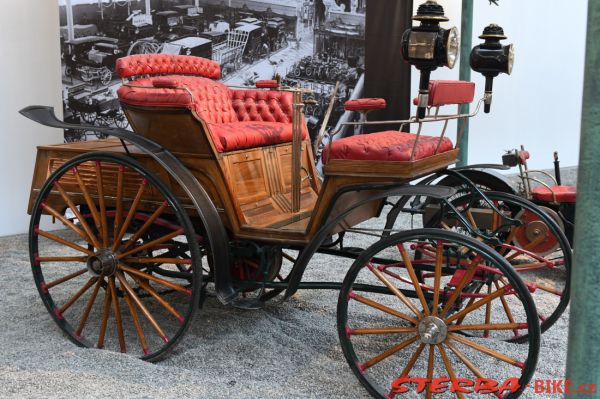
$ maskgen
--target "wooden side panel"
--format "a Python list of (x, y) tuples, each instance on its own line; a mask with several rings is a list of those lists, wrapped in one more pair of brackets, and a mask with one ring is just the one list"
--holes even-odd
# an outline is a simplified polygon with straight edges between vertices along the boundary
[(144, 136), (175, 153), (185, 153), (197, 155), (202, 155), (213, 158), (215, 153), (211, 143), (207, 136), (208, 133), (202, 123), (197, 119), (191, 111), (183, 109), (172, 109), (160, 108), (160, 113), (155, 109), (122, 105), (131, 126), (136, 133)]

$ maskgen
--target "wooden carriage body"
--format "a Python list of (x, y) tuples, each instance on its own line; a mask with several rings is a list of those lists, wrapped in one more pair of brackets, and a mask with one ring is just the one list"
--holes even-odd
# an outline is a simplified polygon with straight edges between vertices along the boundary
[[(232, 239), (246, 239), (280, 243), (286, 245), (307, 244), (323, 224), (333, 219), (346, 208), (344, 204), (363, 202), (391, 185), (402, 184), (444, 168), (455, 162), (458, 151), (446, 140), (440, 151), (437, 138), (389, 131), (359, 139), (354, 138), (339, 140), (328, 155), (322, 180), (316, 170), (305, 122), (301, 121), (299, 209), (292, 209), (293, 196), (293, 93), (283, 90), (231, 89), (216, 81), (220, 73), (218, 64), (201, 58), (169, 55), (140, 55), (120, 59), (116, 69), (123, 78), (134, 78), (119, 89), (121, 104), (134, 131), (170, 151), (189, 169), (209, 195)], [(50, 173), (71, 157), (87, 151), (111, 151), (124, 153), (125, 149), (118, 140), (86, 143), (73, 143), (40, 147), (32, 187), (30, 204), (35, 199), (37, 192)], [(342, 231), (379, 214), (384, 200), (379, 198), (358, 207), (341, 219), (332, 234)], [(188, 206), (190, 202), (183, 193), (148, 156), (129, 145), (128, 150), (172, 184), (172, 188)], [(57, 209), (64, 209), (60, 196), (54, 195)], [(386, 140), (390, 146), (402, 147), (397, 153), (388, 151)], [(154, 206), (151, 198), (146, 198), (149, 207)], [(134, 181), (125, 187), (136, 187)], [(371, 151), (376, 157), (367, 156)]]

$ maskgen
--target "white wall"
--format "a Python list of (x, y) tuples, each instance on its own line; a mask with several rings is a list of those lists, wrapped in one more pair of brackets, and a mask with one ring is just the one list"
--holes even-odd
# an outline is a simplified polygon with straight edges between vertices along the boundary
[[(499, 0), (499, 6), (489, 5), (488, 0), (474, 0), (473, 46), (482, 42), (478, 37), (488, 23), (496, 23), (502, 26), (509, 38), (505, 43), (515, 43), (516, 59), (512, 76), (502, 75), (494, 81), (494, 100), (491, 114), (481, 114), (471, 120), (469, 148), (469, 163), (481, 163), (500, 162), (503, 150), (517, 147), (522, 144), (531, 152), (530, 166), (534, 168), (552, 168), (552, 152), (558, 149), (562, 166), (572, 166), (578, 164), (580, 126), (587, 15), (587, 1)], [(439, 0), (451, 19), (450, 23), (460, 28), (461, 0)], [(453, 71), (439, 69), (432, 74), (433, 79), (458, 79), (458, 63)], [(472, 81), (476, 82), (478, 99), (483, 95), (484, 78), (473, 71)], [(418, 91), (418, 73), (413, 73), (413, 93)], [(423, 1), (415, 0), (415, 10)]]
[(58, 7), (55, 0), (0, 0), (0, 80), (0, 192), (0, 236), (27, 232), (29, 218), (26, 212), (36, 152), (36, 146), (45, 143), (60, 143), (62, 139), (62, 131), (43, 127), (28, 120), (17, 113), (19, 109), (31, 104), (53, 105), (58, 111), (58, 115), (62, 115), (61, 96), (61, 87)]

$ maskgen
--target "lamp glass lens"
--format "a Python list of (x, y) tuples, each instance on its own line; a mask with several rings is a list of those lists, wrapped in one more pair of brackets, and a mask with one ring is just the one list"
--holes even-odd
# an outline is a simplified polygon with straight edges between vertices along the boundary
[(434, 58), (436, 35), (437, 37), (437, 32), (417, 32), (413, 31), (410, 35), (408, 47), (408, 52), (409, 58), (414, 59), (421, 59), (430, 60)]
[(514, 45), (512, 44), (509, 45), (508, 58), (508, 73), (509, 75), (512, 73), (515, 57), (514, 49)]
[(446, 46), (447, 56), (447, 65), (451, 70), (455, 65), (458, 58), (459, 53), (460, 49), (460, 39), (458, 29), (454, 26), (449, 32), (448, 38)]

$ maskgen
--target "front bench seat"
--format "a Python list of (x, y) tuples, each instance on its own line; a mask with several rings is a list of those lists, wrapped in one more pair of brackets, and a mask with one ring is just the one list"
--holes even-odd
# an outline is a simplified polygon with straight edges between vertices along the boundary
[[(165, 76), (139, 78), (126, 83), (118, 89), (117, 93), (122, 104), (135, 106), (165, 108), (183, 108), (191, 110), (195, 116), (205, 124), (212, 142), (217, 152), (226, 152), (292, 142), (292, 121), (293, 117), (292, 96), (290, 92), (257, 90), (234, 90), (215, 80), (220, 77), (220, 68), (218, 63), (199, 57), (159, 54), (129, 56), (117, 60), (117, 72), (123, 79), (145, 75), (154, 75), (169, 74)], [(306, 139), (308, 135), (306, 124), (302, 123), (302, 138)]]

